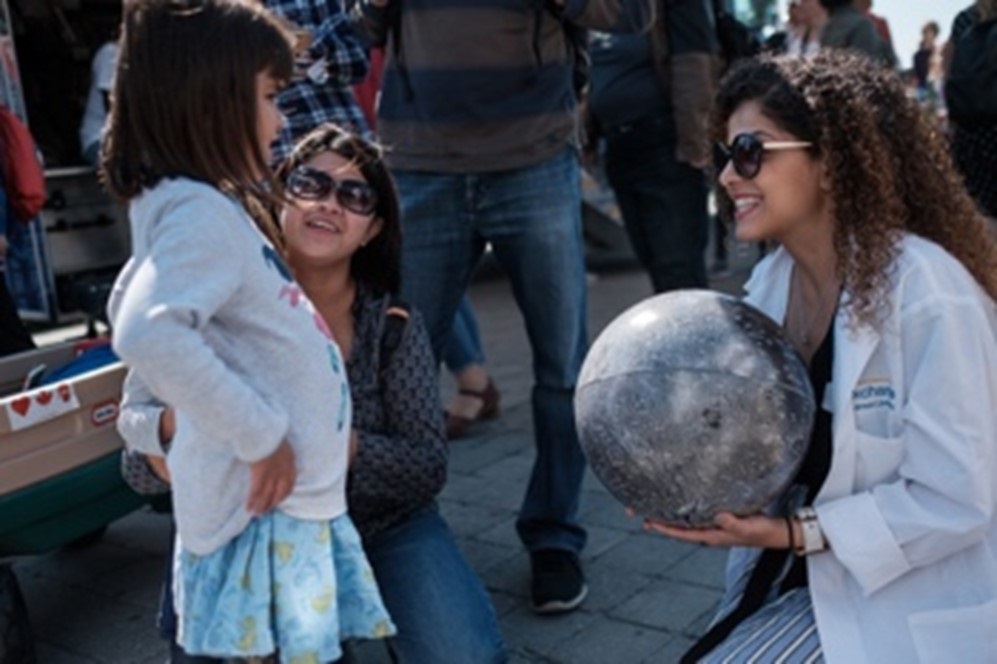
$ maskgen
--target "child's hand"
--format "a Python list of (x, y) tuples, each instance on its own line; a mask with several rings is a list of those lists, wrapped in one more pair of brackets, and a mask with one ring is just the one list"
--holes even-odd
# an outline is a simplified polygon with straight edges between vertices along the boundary
[(289, 443), (285, 439), (271, 455), (250, 465), (251, 479), (249, 495), (246, 506), (248, 511), (256, 515), (262, 515), (272, 510), (290, 494), (295, 484), (297, 474), (294, 453)]
[(160, 444), (164, 451), (168, 450), (176, 431), (176, 425), (175, 412), (173, 408), (167, 407), (162, 411), (159, 422), (159, 427), (158, 432)]

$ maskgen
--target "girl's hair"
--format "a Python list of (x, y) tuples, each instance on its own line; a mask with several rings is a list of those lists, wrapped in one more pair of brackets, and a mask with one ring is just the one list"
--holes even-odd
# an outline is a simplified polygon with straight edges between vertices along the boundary
[(819, 0), (820, 4), (829, 12), (833, 12), (835, 10), (839, 8), (851, 5), (853, 0)]
[(289, 82), (293, 66), (290, 34), (257, 2), (250, 0), (128, 0), (124, 5), (119, 55), (106, 137), (102, 152), (102, 173), (110, 192), (127, 201), (166, 178), (181, 176), (205, 182), (239, 198), (270, 237), (275, 225), (266, 217), (262, 201), (272, 200), (274, 188), (266, 158), (258, 141), (256, 76), (267, 71), (279, 82)]
[(402, 236), (399, 199), (394, 181), (384, 162), (382, 148), (358, 135), (331, 123), (326, 123), (315, 129), (298, 142), (293, 150), (277, 170), (277, 178), (282, 181), (295, 169), (322, 153), (331, 152), (351, 162), (376, 191), (378, 203), (373, 214), (382, 221), (381, 232), (352, 256), (350, 269), (352, 277), (360, 284), (379, 294), (397, 294), (400, 289)]
[[(937, 242), (960, 261), (991, 297), (997, 298), (997, 245), (954, 167), (945, 143), (937, 128), (907, 96), (899, 78), (884, 68), (870, 66), (861, 57), (829, 49), (810, 59), (761, 57), (738, 64), (722, 81), (712, 123), (714, 138), (725, 141), (728, 119), (743, 102), (758, 102), (765, 116), (798, 139), (814, 143), (811, 154), (826, 161), (835, 225), (833, 242), (837, 257), (837, 271), (852, 298), (847, 304), (855, 322), (875, 323), (898, 248), (897, 241), (904, 230)], [(722, 209), (729, 214), (732, 202), (721, 188), (718, 194)]]

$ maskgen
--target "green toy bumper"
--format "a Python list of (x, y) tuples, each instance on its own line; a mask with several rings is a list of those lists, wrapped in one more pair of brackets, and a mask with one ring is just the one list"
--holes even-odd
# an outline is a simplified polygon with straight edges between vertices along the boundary
[(120, 472), (120, 452), (116, 451), (84, 465), (13, 493), (0, 497), (0, 556), (21, 555), (44, 553), (61, 547), (102, 528), (145, 504), (146, 500), (131, 490), (122, 480)]

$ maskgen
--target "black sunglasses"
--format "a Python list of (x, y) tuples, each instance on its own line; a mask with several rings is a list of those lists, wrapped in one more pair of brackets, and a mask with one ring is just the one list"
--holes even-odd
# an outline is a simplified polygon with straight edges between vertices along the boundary
[(360, 215), (372, 215), (376, 209), (378, 201), (377, 191), (366, 182), (355, 180), (336, 180), (324, 171), (302, 166), (291, 171), (285, 182), (285, 188), (290, 195), (299, 199), (311, 201), (327, 201), (330, 195), (335, 194), (337, 203), (345, 209)]
[(719, 141), (714, 147), (714, 161), (715, 173), (717, 178), (730, 161), (736, 173), (742, 178), (751, 179), (757, 176), (761, 168), (764, 153), (768, 151), (799, 149), (812, 147), (813, 143), (805, 141), (782, 141), (764, 142), (753, 133), (743, 133), (736, 136), (728, 146)]

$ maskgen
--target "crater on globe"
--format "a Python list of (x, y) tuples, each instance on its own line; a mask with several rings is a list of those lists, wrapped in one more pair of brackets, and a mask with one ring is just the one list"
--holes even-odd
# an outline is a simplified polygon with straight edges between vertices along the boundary
[(808, 447), (816, 407), (806, 365), (777, 324), (760, 311), (738, 298), (707, 290), (682, 290), (651, 297), (622, 313), (597, 337), (584, 362), (575, 394), (575, 414), (581, 445), (596, 476), (616, 499), (639, 514), (677, 525), (696, 526), (710, 525), (718, 511), (728, 511), (741, 516), (757, 513), (770, 504), (792, 481)]

